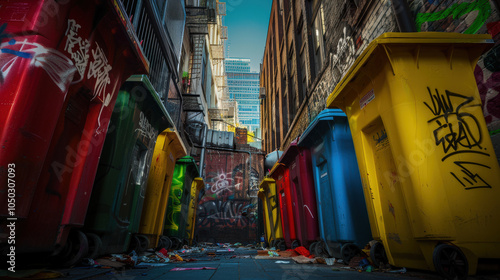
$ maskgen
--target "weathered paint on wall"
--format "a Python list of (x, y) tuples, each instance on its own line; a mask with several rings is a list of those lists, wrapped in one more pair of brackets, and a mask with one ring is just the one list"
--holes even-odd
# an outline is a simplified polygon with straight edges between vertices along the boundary
[(254, 154), (250, 157), (248, 153), (242, 153), (207, 150), (206, 159), (206, 173), (204, 194), (200, 199), (197, 212), (197, 229), (196, 233), (198, 241), (217, 242), (237, 242), (248, 243), (256, 241), (260, 237), (257, 233), (258, 221), (258, 182), (263, 178), (263, 155)]

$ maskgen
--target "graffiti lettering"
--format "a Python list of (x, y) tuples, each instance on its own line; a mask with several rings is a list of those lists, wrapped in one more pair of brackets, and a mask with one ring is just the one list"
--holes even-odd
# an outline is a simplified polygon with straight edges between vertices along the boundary
[(462, 173), (467, 177), (458, 178), (458, 177), (455, 173), (451, 172), (452, 176), (454, 176), (456, 180), (462, 184), (466, 190), (472, 189), (483, 188), (491, 188), (491, 186), (485, 181), (481, 178), (481, 176), (476, 173), (473, 172), (465, 167), (465, 165), (471, 165), (480, 166), (484, 168), (491, 169), (490, 167), (482, 164), (471, 162), (457, 161), (453, 162), (462, 169)]
[(68, 52), (73, 60), (78, 71), (80, 75), (80, 80), (83, 79), (86, 67), (87, 67), (89, 56), (90, 42), (86, 39), (78, 37), (78, 30), (82, 27), (74, 21), (76, 20), (70, 19), (68, 21), (68, 27), (65, 34), (67, 38), (64, 50)]
[[(435, 122), (439, 127), (434, 130), (435, 143), (437, 146), (442, 145), (443, 150), (446, 154), (451, 148), (456, 152), (459, 146), (471, 149), (475, 147), (481, 148), (482, 137), (478, 121), (474, 115), (460, 110), (463, 109), (482, 105), (478, 104), (471, 104), (473, 97), (469, 97), (455, 93), (446, 90), (446, 96), (440, 94), (436, 88), (436, 95), (431, 94), (431, 89), (427, 88), (432, 101), (430, 106), (426, 101), (424, 103), (436, 117), (429, 120), (428, 123)], [(454, 109), (451, 99), (452, 97), (461, 99), (464, 101)], [(453, 116), (456, 121), (456, 125), (452, 118)]]
[[(434, 95), (428, 87), (427, 89), (432, 103), (424, 102), (425, 106), (430, 110), (435, 117), (431, 118), (428, 123), (434, 122), (438, 126), (433, 132), (436, 147), (441, 146), (445, 154), (442, 159), (442, 162), (453, 156), (466, 153), (484, 156), (491, 156), (484, 151), (481, 145), (482, 139), (480, 124), (474, 115), (466, 111), (474, 107), (479, 107), (482, 105), (474, 102), (473, 96), (466, 96), (446, 90), (444, 95), (439, 93), (436, 88)], [(461, 168), (461, 174), (451, 171), (450, 174), (467, 190), (481, 188), (492, 188), (489, 184), (483, 180), (481, 176), (464, 166), (471, 166), (490, 169), (490, 167), (479, 163), (464, 161), (455, 161), (454, 164)]]
[[(249, 226), (253, 227), (256, 226), (256, 206), (248, 201), (224, 201), (217, 200), (205, 202), (204, 204), (198, 206), (198, 225), (202, 227), (210, 226), (239, 226), (244, 227)], [(246, 213), (245, 216), (241, 214)]]
[(94, 88), (94, 99), (97, 95), (99, 97), (104, 93), (106, 85), (110, 83), (109, 73), (112, 69), (112, 66), (108, 64), (108, 60), (103, 51), (96, 42), (97, 48), (94, 50), (92, 50), (92, 53), (94, 61), (90, 62), (88, 74), (88, 78), (96, 78), (96, 82)]
[(145, 116), (143, 112), (141, 111), (140, 113), (139, 128), (135, 129), (144, 137), (146, 137), (150, 139), (156, 139), (157, 134), (157, 130), (150, 124), (148, 120)]
[(456, 3), (452, 5), (448, 8), (444, 10), (438, 12), (426, 13), (418, 13), (415, 18), (417, 30), (420, 33), (422, 24), (426, 22), (432, 22), (440, 20), (447, 18), (451, 15), (455, 20), (474, 11), (478, 11), (477, 17), (467, 30), (462, 33), (469, 34), (473, 34), (477, 33), (480, 28), (485, 24), (485, 22), (491, 13), (491, 8), (490, 4), (488, 0), (479, 0), (470, 3), (466, 2), (460, 3), (461, 4)]

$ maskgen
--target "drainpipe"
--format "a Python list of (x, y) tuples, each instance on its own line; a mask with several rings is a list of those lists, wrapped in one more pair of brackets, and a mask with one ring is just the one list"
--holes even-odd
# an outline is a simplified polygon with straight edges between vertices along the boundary
[(204, 126), (202, 134), (203, 134), (202, 145), (201, 147), (199, 146), (194, 146), (201, 149), (200, 162), (200, 177), (204, 179), (205, 181), (205, 169), (204, 165), (205, 161), (206, 145), (206, 141), (208, 129), (208, 126), (205, 122)]
[(392, 5), (393, 11), (395, 15), (397, 24), (400, 32), (417, 32), (416, 28), (407, 0), (392, 0)]

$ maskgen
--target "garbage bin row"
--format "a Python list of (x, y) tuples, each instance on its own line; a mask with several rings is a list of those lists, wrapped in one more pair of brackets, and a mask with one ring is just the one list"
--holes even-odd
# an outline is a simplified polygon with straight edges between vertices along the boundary
[[(500, 194), (500, 170), (481, 108), (481, 102), (473, 72), (476, 63), (482, 53), (493, 45), (490, 35), (473, 35), (427, 32), (423, 33), (385, 33), (370, 43), (338, 84), (327, 100), (327, 108), (316, 117), (298, 139), (287, 148), (262, 183), (259, 197), (263, 200), (266, 222), (266, 239), (271, 245), (286, 248), (299, 245), (308, 246), (313, 254), (349, 260), (369, 243), (371, 261), (378, 266), (389, 265), (435, 271), (447, 279), (462, 279), (477, 272), (478, 263), (500, 260), (500, 205), (496, 201)], [(311, 197), (315, 198), (315, 208)]]
[[(84, 257), (93, 257), (102, 254), (171, 246), (169, 236), (182, 239), (176, 246), (192, 242), (197, 201), (199, 191), (203, 184), (193, 159), (185, 156), (186, 150), (168, 114), (145, 74), (149, 73), (149, 63), (144, 56), (129, 20), (123, 17), (123, 9), (114, 1), (90, 1), (76, 0), (57, 3), (57, 14), (46, 15), (50, 1), (33, 1), (25, 10), (15, 3), (0, 10), (3, 21), (1, 37), (9, 40), (0, 45), (1, 83), (0, 121), (3, 125), (0, 134), (0, 182), (9, 182), (0, 184), (0, 200), (13, 202), (0, 209), (0, 250), (4, 259), (10, 249), (8, 225), (15, 224), (15, 253), (17, 257), (36, 253), (48, 253), (68, 265), (74, 264)], [(165, 220), (178, 227), (175, 234), (171, 226), (164, 232)], [(175, 166), (184, 166), (185, 172), (174, 172)], [(173, 215), (167, 210), (170, 195), (171, 199)], [(177, 184), (171, 189), (174, 176)]]

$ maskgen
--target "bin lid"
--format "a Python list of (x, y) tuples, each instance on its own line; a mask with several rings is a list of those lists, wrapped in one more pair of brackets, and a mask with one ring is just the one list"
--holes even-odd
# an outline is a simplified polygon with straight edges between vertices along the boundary
[(259, 189), (267, 190), (269, 188), (269, 184), (271, 184), (275, 183), (275, 180), (269, 177), (265, 177), (261, 182), (259, 185)]
[(178, 133), (174, 128), (167, 128), (163, 133), (165, 133), (167, 138), (170, 138), (165, 141), (165, 145), (162, 150), (166, 150), (169, 149), (165, 146), (172, 146), (172, 149), (174, 158), (174, 162), (179, 158), (183, 157), (187, 155), (187, 150), (182, 140), (182, 139)]
[(284, 164), (279, 162), (276, 162), (272, 168), (269, 173), (269, 176), (274, 177), (273, 175), (279, 171), (284, 170), (286, 168)]
[(167, 122), (167, 127), (161, 128), (159, 129), (163, 130), (169, 127), (173, 127), (174, 123), (165, 107), (162, 102), (158, 94), (151, 83), (147, 75), (131, 75), (125, 82), (124, 86), (131, 85), (140, 85), (145, 88), (148, 94), (148, 99), (151, 98), (151, 103), (153, 103), (157, 110), (161, 111), (161, 113), (165, 118)]
[(296, 139), (292, 141), (288, 147), (284, 152), (279, 161), (279, 163), (282, 163), (286, 165), (289, 165), (291, 161), (293, 161), (295, 158), (299, 153), (299, 148), (297, 145), (298, 140)]
[(196, 183), (196, 187), (198, 190), (202, 190), (203, 189), (205, 184), (204, 183), (204, 182), (203, 178), (199, 177), (195, 177), (193, 181), (193, 183)]
[(179, 158), (176, 162), (176, 164), (186, 164), (190, 166), (195, 168), (196, 170), (196, 174), (200, 175), (198, 165), (196, 163), (195, 159), (193, 157), (189, 156), (185, 156), (181, 158)]
[(355, 61), (348, 71), (329, 96), (327, 100), (327, 108), (336, 108), (335, 100), (342, 92), (345, 87), (357, 74), (369, 60), (372, 56), (371, 55), (378, 47), (382, 47), (385, 45), (410, 45), (413, 49), (416, 45), (423, 44), (433, 44), (450, 45), (457, 44), (469, 46), (471, 51), (474, 50), (478, 57), (488, 48), (492, 46), (494, 42), (489, 34), (466, 34), (443, 32), (410, 32), (406, 33), (400, 32), (389, 32), (381, 35), (371, 42), (358, 58)]
[(318, 135), (322, 135), (327, 131), (323, 123), (329, 122), (333, 122), (337, 117), (341, 117), (346, 118), (345, 114), (342, 110), (338, 109), (325, 109), (319, 113), (316, 117), (309, 125), (304, 132), (300, 138), (298, 142), (298, 146), (303, 147), (310, 147), (313, 141), (318, 139)]

